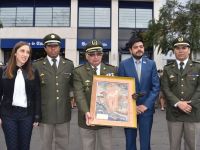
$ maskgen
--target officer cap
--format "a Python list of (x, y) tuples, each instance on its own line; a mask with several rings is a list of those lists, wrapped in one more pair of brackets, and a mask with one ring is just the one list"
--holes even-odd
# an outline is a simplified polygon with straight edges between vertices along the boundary
[(52, 33), (47, 35), (43, 38), (43, 44), (46, 45), (44, 46), (53, 44), (56, 45), (54, 44), (60, 45), (61, 41), (61, 38), (56, 34)]
[(187, 38), (181, 37), (179, 37), (175, 39), (173, 43), (174, 48), (175, 47), (181, 45), (185, 45), (189, 47), (190, 47), (190, 43), (189, 40), (185, 39)]
[(101, 43), (98, 41), (94, 39), (92, 40), (86, 45), (85, 49), (86, 53), (98, 52), (102, 52), (103, 51), (103, 47)]

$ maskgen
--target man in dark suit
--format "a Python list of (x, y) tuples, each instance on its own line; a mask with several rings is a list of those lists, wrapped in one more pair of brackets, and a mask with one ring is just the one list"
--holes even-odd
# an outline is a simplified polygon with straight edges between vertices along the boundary
[[(155, 62), (145, 57), (143, 57), (144, 51), (144, 47), (143, 42), (140, 38), (136, 38), (132, 37), (129, 41), (128, 46), (129, 44), (129, 50), (132, 55), (133, 56), (121, 62), (119, 66), (118, 73), (119, 76), (131, 77), (135, 78), (136, 86), (136, 92), (134, 95), (137, 101), (136, 100), (137, 106), (137, 114), (138, 114), (137, 118), (140, 138), (140, 149), (143, 150), (151, 150), (150, 146), (151, 132), (153, 120), (154, 106), (155, 101), (158, 95), (160, 87), (159, 78), (158, 76), (156, 67)], [(125, 130), (126, 142), (126, 150), (137, 150), (136, 145), (137, 129), (130, 128), (126, 128)]]
[(185, 150), (196, 150), (196, 144), (197, 124), (200, 120), (200, 63), (194, 62), (189, 59), (190, 49), (190, 42), (186, 39), (182, 37), (178, 37), (180, 38), (175, 39), (173, 43), (174, 51), (176, 59), (174, 62), (169, 64), (164, 67), (164, 72), (162, 80), (162, 88), (166, 98), (167, 106), (166, 116), (168, 125), (169, 138), (170, 142), (170, 150), (181, 150), (181, 141), (183, 134), (184, 136), (185, 146)]
[(116, 74), (116, 68), (113, 66), (102, 63), (103, 52), (103, 48), (102, 44), (98, 41), (96, 40), (92, 40), (87, 44), (85, 50), (86, 50), (86, 54), (87, 63), (76, 68), (73, 73), (74, 89), (74, 93), (78, 108), (78, 122), (80, 129), (81, 138), (83, 146), (83, 150), (95, 150), (96, 144), (98, 143), (99, 148), (97, 149), (102, 150), (112, 150), (111, 145), (112, 147), (112, 145), (111, 138), (112, 140), (111, 132), (111, 128), (107, 127), (99, 126), (90, 126), (89, 121), (92, 119), (90, 113), (91, 93), (92, 89), (93, 75), (105, 75), (112, 76)]
[[(60, 51), (61, 38), (57, 34), (51, 33), (44, 37), (43, 41), (45, 50), (47, 54), (47, 56), (35, 62), (34, 65), (39, 72), (41, 84), (42, 118), (40, 126), (40, 130), (42, 143), (42, 150), (52, 150), (52, 144), (55, 140), (55, 150), (67, 150), (69, 141), (69, 130), (71, 115), (70, 91), (72, 83), (72, 72), (74, 68), (73, 61), (63, 58), (59, 55)], [(52, 138), (55, 137), (55, 139)]]

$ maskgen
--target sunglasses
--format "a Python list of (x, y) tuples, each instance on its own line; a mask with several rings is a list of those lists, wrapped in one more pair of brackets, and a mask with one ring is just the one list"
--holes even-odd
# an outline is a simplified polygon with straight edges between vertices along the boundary
[(86, 53), (91, 57), (98, 56), (102, 56), (104, 54), (101, 52), (97, 52), (95, 53)]

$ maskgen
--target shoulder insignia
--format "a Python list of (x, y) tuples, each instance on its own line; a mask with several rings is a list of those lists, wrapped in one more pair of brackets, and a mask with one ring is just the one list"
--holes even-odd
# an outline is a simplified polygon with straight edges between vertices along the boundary
[(84, 66), (84, 64), (82, 64), (76, 67), (74, 68), (76, 69)]
[(73, 61), (67, 58), (61, 56), (63, 59), (68, 61), (73, 62)]
[(175, 65), (174, 62), (171, 62), (165, 65), (166, 66)]
[(192, 63), (196, 63), (200, 64), (200, 62), (198, 61), (192, 61)]
[(40, 58), (33, 61), (34, 62), (36, 62), (41, 61), (45, 58), (43, 57)]

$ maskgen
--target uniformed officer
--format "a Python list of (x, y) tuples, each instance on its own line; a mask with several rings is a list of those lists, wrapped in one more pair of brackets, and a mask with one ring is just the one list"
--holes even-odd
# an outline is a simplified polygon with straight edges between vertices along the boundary
[[(73, 61), (63, 58), (59, 55), (61, 47), (61, 38), (56, 34), (52, 33), (45, 36), (43, 40), (44, 48), (45, 52), (48, 53), (46, 57), (36, 61), (34, 64), (35, 67), (39, 72), (41, 84), (42, 110), (42, 120), (40, 126), (41, 140), (42, 146), (42, 150), (52, 150), (52, 144), (55, 140), (55, 150), (67, 150), (69, 141), (69, 131), (71, 115), (70, 93), (72, 82), (72, 71), (74, 68)], [(55, 139), (52, 138), (55, 137)]]
[(92, 119), (90, 114), (91, 92), (93, 79), (93, 75), (107, 75), (111, 76), (116, 74), (116, 67), (102, 63), (103, 51), (103, 47), (102, 45), (99, 41), (95, 40), (91, 40), (86, 46), (85, 51), (86, 51), (85, 55), (86, 57), (87, 63), (83, 65), (76, 68), (75, 69), (73, 73), (73, 77), (74, 93), (78, 108), (78, 123), (80, 128), (80, 132), (83, 145), (83, 150), (95, 150), (96, 144), (97, 142), (100, 150), (111, 150), (111, 144), (112, 146), (111, 137), (111, 128), (106, 127), (94, 126), (90, 126), (89, 121), (91, 119)]
[(197, 124), (200, 120), (200, 64), (189, 59), (190, 49), (190, 43), (187, 39), (182, 37), (177, 37), (179, 38), (175, 39), (173, 44), (176, 61), (172, 63), (165, 66), (164, 71), (162, 82), (162, 88), (164, 93), (166, 97), (167, 107), (166, 115), (168, 126), (169, 137), (170, 143), (170, 150), (180, 150), (182, 136), (184, 135), (185, 146), (185, 150), (196, 150), (196, 142)]

